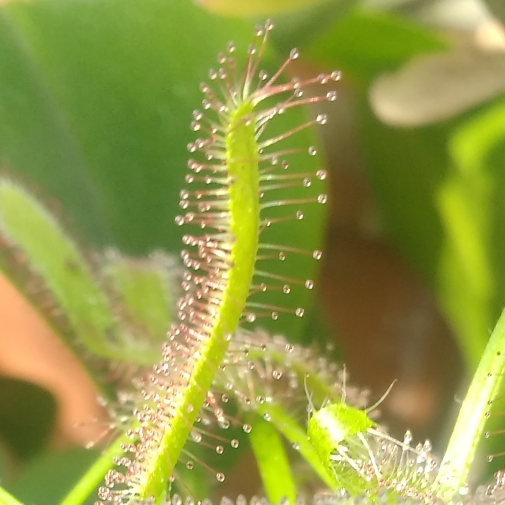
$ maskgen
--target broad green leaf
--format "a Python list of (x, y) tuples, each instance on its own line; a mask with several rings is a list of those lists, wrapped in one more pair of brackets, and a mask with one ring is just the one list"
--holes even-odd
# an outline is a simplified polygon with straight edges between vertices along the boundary
[(505, 272), (500, 260), (505, 252), (503, 235), (505, 231), (503, 224), (503, 166), (501, 156), (493, 159), (491, 155), (494, 150), (503, 151), (505, 144), (505, 103), (502, 98), (474, 114), (455, 128), (449, 140), (449, 150), (452, 160), (452, 166), (437, 196), (437, 202), (447, 235), (446, 244), (442, 258), (440, 284), (442, 301), (453, 324), (457, 329), (469, 368), (474, 369), (487, 341), (488, 330), (496, 315), (499, 303), (503, 303)]

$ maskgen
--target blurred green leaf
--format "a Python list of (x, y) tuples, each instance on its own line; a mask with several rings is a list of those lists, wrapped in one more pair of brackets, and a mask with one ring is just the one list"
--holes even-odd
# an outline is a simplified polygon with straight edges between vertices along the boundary
[[(228, 21), (209, 16), (188, 2), (165, 2), (161, 0), (106, 0), (102, 2), (71, 2), (59, 0), (45, 0), (37, 3), (14, 2), (2, 5), (3, 33), (11, 34), (0, 51), (6, 61), (1, 79), (2, 108), (0, 152), (13, 171), (21, 172), (34, 181), (43, 185), (58, 198), (87, 237), (96, 243), (112, 243), (125, 252), (145, 254), (155, 248), (173, 249), (178, 247), (181, 230), (176, 227), (173, 220), (178, 211), (178, 195), (187, 161), (186, 145), (193, 136), (189, 127), (192, 110), (199, 106), (202, 96), (197, 86), (230, 38), (245, 48), (251, 38), (251, 24)], [(47, 122), (57, 131), (43, 142), (55, 147), (62, 144), (72, 151), (74, 160), (57, 151), (52, 159), (42, 155), (31, 137), (41, 131), (51, 131)]]
[(287, 12), (307, 7), (313, 7), (331, 0), (257, 0), (254, 2), (238, 2), (234, 0), (196, 0), (199, 5), (211, 12), (221, 15), (226, 16), (249, 17), (256, 16), (260, 17)]
[(446, 246), (442, 256), (440, 284), (442, 302), (461, 340), (461, 345), (470, 369), (474, 369), (488, 339), (488, 331), (505, 299), (505, 269), (502, 264), (505, 251), (505, 233), (503, 205), (505, 194), (502, 188), (505, 181), (503, 174), (503, 157), (492, 159), (491, 155), (494, 150), (503, 152), (505, 148), (505, 102), (502, 98), (473, 114), (454, 129), (449, 140), (449, 149), (452, 159), (452, 166), (437, 196), (438, 207), (446, 230)]
[[(23, 471), (8, 489), (20, 500), (27, 504), (46, 505), (54, 505), (60, 502), (67, 492), (80, 478), (99, 455), (99, 451), (80, 449), (75, 448), (56, 453), (49, 453), (41, 456), (27, 465)], [(98, 497), (92, 495), (83, 504), (88, 505), (93, 505)]]
[(54, 427), (56, 416), (56, 401), (50, 393), (36, 385), (17, 379), (0, 376), (0, 437), (9, 449), (18, 457), (25, 460), (31, 458), (41, 451), (46, 445)]
[(340, 18), (309, 45), (305, 54), (311, 58), (331, 68), (340, 68), (344, 73), (344, 77), (351, 77), (360, 85), (369, 84), (372, 79), (382, 72), (395, 69), (414, 56), (431, 52), (441, 51), (447, 48), (447, 44), (433, 32), (406, 19), (392, 14), (368, 12), (353, 8), (346, 16)]

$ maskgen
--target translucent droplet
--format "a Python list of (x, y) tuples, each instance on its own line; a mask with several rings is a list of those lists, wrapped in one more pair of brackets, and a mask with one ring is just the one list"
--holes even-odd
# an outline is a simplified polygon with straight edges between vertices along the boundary
[(339, 71), (332, 71), (330, 75), (331, 79), (335, 81), (340, 80), (341, 76), (341, 72)]
[(309, 279), (305, 281), (305, 285), (306, 289), (312, 290), (314, 286), (314, 282), (311, 280)]
[(326, 194), (322, 194), (317, 197), (317, 199), (318, 203), (325, 204), (327, 201), (327, 196)]
[(251, 425), (247, 424), (244, 424), (243, 427), (243, 431), (248, 434), (252, 431), (252, 429)]
[(316, 122), (321, 125), (323, 125), (327, 123), (327, 115), (325, 114), (318, 114), (316, 117)]
[(282, 378), (283, 372), (279, 370), (274, 370), (272, 373), (273, 378), (276, 380), (280, 380)]
[(194, 464), (193, 461), (189, 461), (186, 463), (186, 467), (188, 470), (192, 470), (194, 468)]
[(310, 178), (304, 178), (303, 181), (303, 186), (305, 187), (309, 187), (311, 186), (311, 182)]
[(337, 92), (335, 91), (329, 91), (328, 93), (327, 91), (326, 97), (328, 101), (335, 101), (337, 98)]
[(296, 214), (296, 219), (298, 220), (302, 220), (304, 217), (304, 213), (301, 211), (297, 211)]
[(327, 176), (327, 174), (326, 170), (318, 170), (316, 173), (316, 177), (320, 180), (325, 180)]
[(298, 317), (303, 317), (304, 313), (304, 309), (299, 307), (295, 311), (295, 315)]
[(239, 441), (236, 439), (232, 439), (230, 443), (231, 447), (234, 448), (238, 448), (239, 446)]
[(215, 450), (217, 454), (223, 454), (224, 451), (224, 447), (220, 445), (216, 446)]
[(224, 482), (225, 478), (225, 475), (222, 473), (220, 472), (216, 474), (216, 479), (220, 482)]
[(290, 59), (294, 60), (298, 58), (300, 54), (297, 48), (293, 48), (290, 52)]
[(317, 154), (317, 150), (314, 146), (310, 146), (308, 149), (308, 154), (312, 156), (315, 156)]
[(300, 444), (297, 442), (293, 442), (292, 446), (294, 450), (297, 450), (298, 451), (300, 447)]
[(287, 284), (283, 286), (283, 293), (288, 294), (290, 293), (291, 289), (291, 287)]
[(278, 318), (279, 317), (277, 312), (273, 311), (271, 314), (272, 321), (273, 320), (277, 320)]
[(313, 251), (312, 255), (314, 259), (319, 260), (322, 258), (322, 252), (320, 250), (317, 250)]
[(264, 420), (268, 422), (270, 422), (272, 418), (271, 419), (271, 414), (267, 413), (264, 413), (263, 416)]

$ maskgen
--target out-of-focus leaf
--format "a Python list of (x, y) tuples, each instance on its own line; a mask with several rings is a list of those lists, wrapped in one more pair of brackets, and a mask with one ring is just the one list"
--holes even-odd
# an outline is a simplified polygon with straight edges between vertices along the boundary
[(447, 235), (441, 266), (440, 285), (442, 301), (453, 325), (457, 328), (466, 359), (471, 369), (475, 367), (487, 341), (488, 330), (496, 316), (498, 310), (503, 305), (505, 274), (502, 258), (505, 253), (505, 232), (503, 203), (505, 198), (503, 168), (503, 158), (492, 160), (491, 153), (505, 147), (505, 102), (501, 99), (476, 114), (455, 129), (449, 140), (449, 148), (453, 164), (438, 195), (437, 202)]
[(505, 5), (502, 0), (486, 0), (485, 2), (489, 7), (492, 13), (503, 23), (505, 23)]
[(391, 128), (378, 121), (363, 101), (367, 100), (363, 97), (358, 117), (362, 151), (367, 171), (377, 196), (382, 220), (388, 233), (432, 286), (436, 285), (436, 272), (439, 255), (443, 241), (443, 232), (439, 217), (433, 202), (434, 195), (440, 185), (447, 170), (448, 160), (445, 145), (449, 130), (447, 126), (438, 125), (429, 128), (407, 129)]
[(475, 47), (464, 46), (442, 54), (419, 56), (408, 63), (398, 72), (382, 75), (370, 87), (370, 99), (372, 107), (379, 118), (387, 124), (413, 126), (428, 124), (447, 119), (491, 98), (505, 91), (505, 52), (479, 50)]
[[(0, 83), (0, 153), (11, 169), (42, 185), (62, 202), (71, 217), (93, 242), (113, 244), (126, 253), (146, 253), (156, 248), (177, 249), (182, 232), (172, 221), (178, 212), (178, 195), (188, 159), (186, 145), (194, 136), (189, 127), (192, 111), (200, 105), (202, 96), (198, 86), (230, 38), (244, 49), (251, 40), (252, 24), (220, 19), (207, 14), (188, 2), (165, 2), (161, 0), (106, 0), (102, 2), (70, 2), (59, 0), (45, 0), (37, 3), (9, 2), (1, 6), (2, 36), (0, 50), (3, 71)], [(41, 147), (52, 145), (51, 158)]]
[(354, 9), (347, 15), (339, 19), (330, 29), (325, 31), (308, 47), (307, 55), (331, 68), (337, 67), (343, 70), (344, 74), (353, 78), (360, 84), (367, 84), (380, 73), (389, 70), (394, 70), (410, 58), (422, 54), (444, 50), (448, 46), (441, 38), (425, 28), (403, 18), (391, 14), (368, 12)]
[[(27, 465), (17, 479), (8, 488), (17, 498), (27, 504), (46, 505), (54, 505), (60, 502), (66, 494), (98, 456), (100, 451), (80, 449), (70, 449), (62, 452), (43, 455)], [(93, 505), (98, 497), (91, 495), (83, 505)]]
[(53, 397), (45, 390), (35, 385), (19, 380), (0, 376), (0, 437), (19, 458), (26, 459), (33, 457), (46, 445), (53, 428), (56, 416), (56, 403)]
[(288, 52), (294, 47), (307, 46), (323, 32), (329, 28), (342, 16), (346, 15), (349, 9), (356, 4), (358, 0), (330, 0), (330, 1), (319, 3), (292, 12), (282, 13), (274, 17), (275, 29), (272, 34), (272, 39), (280, 50), (284, 52)]
[(210, 12), (225, 16), (248, 17), (256, 16), (261, 17), (292, 11), (300, 8), (313, 7), (330, 0), (258, 0), (254, 2), (238, 2), (234, 0), (197, 0), (198, 4)]

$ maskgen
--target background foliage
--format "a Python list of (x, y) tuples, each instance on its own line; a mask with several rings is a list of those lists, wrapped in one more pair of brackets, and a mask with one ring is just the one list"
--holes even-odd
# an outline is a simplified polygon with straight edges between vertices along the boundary
[[(436, 439), (461, 372), (472, 372), (505, 299), (504, 169), (505, 141), (505, 39), (500, 2), (351, 0), (256, 2), (254, 13), (229, 0), (205, 0), (198, 6), (188, 0), (105, 0), (95, 1), (43, 0), (20, 2), (14, 0), (0, 4), (0, 151), (4, 172), (14, 175), (54, 204), (58, 215), (88, 249), (102, 250), (112, 245), (124, 253), (139, 257), (160, 249), (177, 253), (182, 232), (172, 221), (178, 210), (178, 196), (186, 169), (191, 113), (201, 102), (198, 86), (229, 39), (246, 48), (255, 21), (272, 15), (276, 23), (273, 59), (295, 45), (303, 52), (300, 73), (339, 67), (343, 72), (341, 98), (333, 109), (331, 127), (324, 131), (333, 200), (326, 228), (326, 259), (318, 297), (304, 302), (314, 308), (304, 327), (297, 321), (275, 328), (294, 340), (336, 338), (354, 377), (380, 394), (395, 377), (400, 384), (389, 400), (390, 424), (407, 422)], [(55, 437), (56, 403), (46, 390), (21, 382), (4, 345), (0, 349), (0, 441), (0, 474), (3, 484), (23, 500), (54, 505), (92, 458), (94, 452), (55, 453), (55, 447), (69, 444)], [(299, 241), (317, 243), (323, 230), (323, 216), (313, 213), (304, 221)], [(17, 339), (9, 327), (0, 333), (0, 342)], [(5, 320), (11, 302), (5, 297), (0, 317)], [(416, 406), (398, 408), (403, 397)], [(35, 375), (29, 379), (51, 390)], [(29, 366), (38, 367), (36, 357)]]

